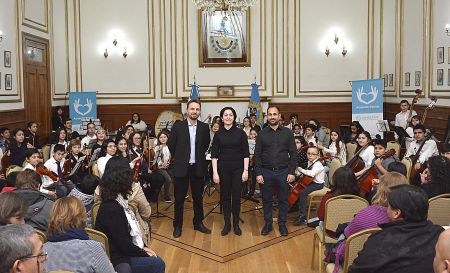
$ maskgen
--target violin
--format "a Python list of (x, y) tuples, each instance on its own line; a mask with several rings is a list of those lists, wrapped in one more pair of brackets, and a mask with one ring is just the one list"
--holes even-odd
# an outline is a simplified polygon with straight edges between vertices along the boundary
[[(372, 184), (373, 179), (378, 179), (378, 175), (375, 169), (375, 164), (373, 164), (369, 169), (360, 176), (357, 180), (360, 190), (360, 192), (364, 195), (366, 194), (372, 189), (373, 183)], [(395, 149), (390, 149), (390, 150), (386, 152), (381, 156), (380, 155), (380, 159), (385, 159), (392, 156), (396, 154), (396, 153)]]
[[(303, 189), (304, 189), (313, 182), (313, 177), (305, 175), (302, 175), (297, 181), (294, 186), (291, 186), (292, 188), (288, 196), (288, 207), (290, 207), (294, 204), (295, 204), (299, 197), (299, 196)], [(325, 157), (321, 157), (314, 162), (308, 169), (310, 170), (317, 161), (323, 162), (322, 161), (330, 158), (331, 154), (330, 153), (326, 153)]]
[(52, 181), (56, 182), (58, 179), (58, 175), (52, 171), (47, 169), (46, 167), (42, 166), (38, 166), (37, 168), (36, 166), (36, 171), (38, 174), (48, 176)]
[(133, 181), (138, 182), (139, 182), (139, 180), (141, 173), (141, 164), (142, 160), (137, 160), (135, 163), (133, 170)]

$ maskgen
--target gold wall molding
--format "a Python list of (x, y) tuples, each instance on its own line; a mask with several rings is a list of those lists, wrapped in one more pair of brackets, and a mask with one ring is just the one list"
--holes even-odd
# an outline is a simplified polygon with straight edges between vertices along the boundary
[[(395, 34), (394, 41), (395, 39), (394, 65), (394, 69), (393, 73), (388, 74), (394, 74), (393, 90), (388, 89), (387, 90), (385, 86), (384, 93), (384, 97), (396, 97), (398, 89), (397, 86), (398, 77), (397, 73), (398, 61), (397, 62), (398, 57), (398, 53), (399, 49), (397, 45), (398, 35), (399, 35), (398, 30), (399, 11), (398, 2), (400, 0), (395, 0), (395, 19), (394, 17), (395, 25)], [(379, 69), (380, 77), (383, 77), (384, 73), (383, 68), (383, 58), (384, 56), (383, 51), (384, 33), (383, 29), (384, 23), (384, 0), (380, 0), (380, 52)], [(391, 1), (393, 0), (386, 0)]]
[[(49, 19), (48, 10), (49, 12), (48, 5), (48, 0), (43, 0), (44, 2), (44, 9), (45, 7), (44, 14), (44, 22), (38, 22), (29, 18), (26, 17), (26, 5), (25, 0), (21, 0), (22, 7), (21, 11), (21, 15), (22, 25), (43, 32), (48, 33)], [(37, 0), (32, 0), (35, 1)]]

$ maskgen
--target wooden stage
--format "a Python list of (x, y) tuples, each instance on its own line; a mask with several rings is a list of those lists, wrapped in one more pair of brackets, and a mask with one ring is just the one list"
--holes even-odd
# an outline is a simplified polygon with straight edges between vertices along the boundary
[[(241, 217), (244, 222), (240, 226), (242, 230), (242, 236), (237, 236), (232, 231), (226, 236), (220, 236), (224, 221), (218, 206), (204, 221), (204, 224), (212, 230), (212, 234), (207, 235), (193, 230), (192, 222), (193, 214), (192, 202), (185, 202), (183, 232), (181, 237), (176, 239), (172, 237), (173, 228), (172, 219), (165, 217), (152, 218), (152, 243), (151, 247), (166, 262), (166, 272), (192, 272), (249, 273), (256, 272), (261, 273), (286, 272), (318, 272), (317, 265), (315, 270), (311, 270), (311, 264), (313, 229), (305, 226), (297, 227), (291, 224), (298, 213), (289, 214), (287, 227), (289, 231), (289, 236), (285, 237), (280, 236), (277, 224), (274, 220), (274, 230), (267, 236), (260, 235), (260, 231), (264, 224), (262, 209), (241, 213)], [(204, 210), (205, 214), (212, 209), (219, 199), (219, 193), (215, 192), (210, 196), (204, 194)], [(159, 201), (159, 211), (173, 218), (173, 206), (166, 210), (169, 204)], [(241, 211), (253, 210), (257, 204), (248, 200), (241, 199)], [(152, 211), (156, 213), (156, 204), (152, 204)], [(277, 217), (278, 213), (274, 208), (273, 217)]]

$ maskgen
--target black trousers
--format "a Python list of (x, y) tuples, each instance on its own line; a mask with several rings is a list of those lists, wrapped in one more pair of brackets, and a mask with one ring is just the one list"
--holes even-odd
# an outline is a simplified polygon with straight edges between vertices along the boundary
[(142, 187), (144, 193), (146, 197), (149, 202), (157, 202), (158, 198), (158, 195), (161, 190), (161, 188), (164, 183), (164, 177), (160, 174), (156, 172), (151, 172), (153, 173), (142, 173), (140, 177), (140, 183)]
[(202, 223), (204, 217), (203, 208), (203, 199), (204, 179), (203, 175), (202, 177), (196, 176), (195, 171), (195, 165), (189, 165), (188, 171), (188, 175), (184, 177), (174, 177), (174, 189), (175, 203), (174, 207), (175, 211), (175, 215), (173, 223), (173, 227), (182, 227), (183, 223), (183, 213), (185, 198), (187, 194), (189, 186), (190, 184), (192, 194), (194, 209), (194, 217), (193, 222), (194, 226)]
[(240, 209), (241, 204), (240, 201), (242, 185), (243, 162), (242, 160), (236, 161), (222, 161), (218, 160), (218, 172), (220, 179), (220, 185), (221, 201), (223, 209), (223, 212), (225, 223), (230, 223), (231, 213), (233, 214), (233, 219), (234, 223), (238, 223), (239, 219)]

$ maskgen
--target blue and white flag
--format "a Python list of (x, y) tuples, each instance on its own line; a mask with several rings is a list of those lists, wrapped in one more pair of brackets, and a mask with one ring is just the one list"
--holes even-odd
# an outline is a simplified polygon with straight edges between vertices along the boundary
[(194, 79), (194, 83), (189, 85), (191, 88), (191, 90), (189, 98), (188, 102), (189, 101), (194, 100), (198, 100), (200, 99), (199, 88), (200, 86), (197, 84), (196, 83)]
[(252, 89), (251, 96), (248, 108), (248, 112), (247, 115), (254, 114), (256, 115), (256, 124), (260, 126), (263, 121), (263, 115), (259, 92), (258, 88), (260, 87), (258, 85), (255, 81), (252, 85), (251, 83)]
[(377, 126), (378, 122), (383, 120), (383, 105), (384, 101), (383, 92), (383, 78), (379, 79), (375, 79), (352, 81), (352, 121), (359, 121), (365, 130), (371, 133), (371, 135), (381, 134)]
[(75, 128), (81, 125), (82, 120), (97, 119), (96, 92), (69, 92), (69, 105), (70, 117), (72, 120), (74, 127)]

